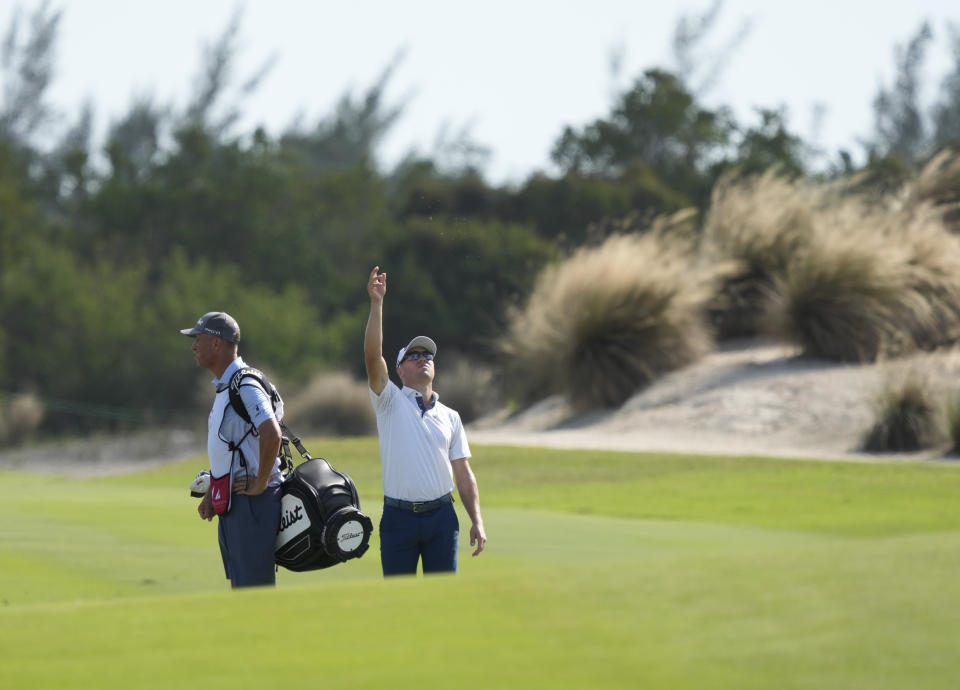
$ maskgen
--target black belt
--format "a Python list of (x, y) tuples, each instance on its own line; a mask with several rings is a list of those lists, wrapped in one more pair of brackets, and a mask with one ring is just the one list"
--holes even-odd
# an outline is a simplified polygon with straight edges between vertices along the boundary
[(453, 499), (450, 494), (446, 494), (437, 499), (428, 501), (408, 501), (396, 499), (388, 497), (384, 497), (384, 504), (388, 506), (394, 507), (416, 513), (427, 512), (437, 509), (446, 504), (452, 503)]

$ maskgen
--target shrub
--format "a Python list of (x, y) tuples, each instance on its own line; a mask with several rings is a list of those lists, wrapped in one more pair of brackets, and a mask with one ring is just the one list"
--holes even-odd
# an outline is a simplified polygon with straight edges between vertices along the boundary
[[(960, 237), (947, 231), (938, 210), (929, 204), (922, 204), (902, 212), (899, 216), (908, 239), (905, 244), (909, 254), (907, 258), (909, 288), (916, 293), (926, 306), (926, 317), (914, 320), (911, 333), (916, 349), (929, 350), (946, 345), (952, 345), (960, 340)], [(899, 241), (896, 236), (891, 241)]]
[(960, 455), (960, 392), (954, 392), (952, 396), (947, 402), (945, 406), (945, 421), (946, 431), (949, 441), (950, 447), (947, 454), (955, 457)]
[(947, 226), (954, 232), (960, 231), (960, 143), (945, 148), (932, 157), (921, 169), (914, 179), (908, 186), (908, 203), (915, 205), (931, 204), (936, 207)]
[(865, 204), (854, 198), (846, 198), (819, 213), (809, 242), (791, 259), (785, 275), (774, 281), (774, 296), (770, 303), (768, 328), (785, 339), (798, 343), (806, 356), (842, 361), (873, 361), (882, 356), (896, 356), (919, 350), (930, 350), (956, 341), (960, 335), (960, 240), (947, 232), (928, 206), (895, 211)]
[(0, 420), (0, 446), (16, 446), (32, 439), (43, 420), (46, 412), (44, 404), (34, 393), (21, 393), (9, 396), (0, 408), (2, 420)]
[(358, 436), (376, 433), (376, 418), (370, 402), (367, 384), (342, 373), (321, 373), (314, 376), (303, 389), (284, 399), (284, 420), (298, 435), (315, 434)]
[(950, 447), (947, 454), (951, 456), (960, 456), (960, 393), (954, 393), (953, 397), (946, 402), (944, 414), (946, 431), (949, 441)]
[(438, 362), (436, 378), (434, 385), (444, 404), (456, 410), (465, 424), (469, 423), (496, 409), (501, 399), (501, 392), (495, 378), (493, 369), (473, 358), (456, 354), (442, 353)]
[(706, 261), (728, 263), (719, 292), (709, 308), (718, 339), (770, 332), (802, 345), (805, 355), (843, 361), (873, 361), (878, 357), (931, 349), (960, 340), (960, 240), (945, 229), (941, 205), (950, 187), (950, 160), (938, 156), (918, 180), (905, 201), (900, 197), (858, 194), (851, 180), (819, 186), (784, 178), (774, 170), (749, 178), (724, 177), (716, 186), (705, 223), (701, 250)]
[(944, 431), (938, 401), (923, 378), (915, 374), (908, 374), (900, 378), (890, 378), (880, 390), (874, 403), (876, 421), (863, 440), (862, 449), (868, 452), (882, 453), (887, 452), (913, 452), (935, 447), (943, 441)]
[(808, 242), (815, 223), (817, 206), (822, 202), (822, 192), (807, 184), (791, 181), (772, 170), (761, 175), (748, 178), (737, 178), (728, 174), (715, 185), (704, 226), (702, 251), (708, 260), (717, 263), (730, 262), (730, 267), (709, 310), (717, 339), (724, 339), (757, 335), (762, 329), (762, 320), (774, 281), (782, 277), (796, 252)]
[(797, 343), (805, 356), (838, 361), (859, 362), (874, 361), (880, 354), (899, 354), (909, 349), (907, 335), (899, 325), (909, 312), (911, 295), (906, 288), (905, 266), (880, 248), (847, 241), (840, 233), (833, 240), (818, 243), (807, 249), (794, 259), (787, 274), (776, 281), (776, 296), (771, 302), (769, 328), (785, 339)]
[(616, 406), (662, 374), (693, 362), (709, 349), (711, 342), (703, 308), (715, 289), (716, 269), (698, 267), (688, 245), (668, 242), (662, 234), (653, 232), (642, 235), (613, 236), (596, 248), (578, 250), (569, 259), (542, 272), (526, 305), (512, 313), (503, 352), (510, 358), (505, 369), (514, 393), (528, 402), (539, 396), (562, 391), (578, 409)]

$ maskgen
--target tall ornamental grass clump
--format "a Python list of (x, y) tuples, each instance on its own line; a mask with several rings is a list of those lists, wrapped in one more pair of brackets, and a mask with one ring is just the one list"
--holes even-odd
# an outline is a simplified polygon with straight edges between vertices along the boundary
[(926, 317), (913, 322), (912, 338), (918, 350), (931, 350), (942, 346), (956, 344), (960, 339), (960, 237), (947, 229), (938, 210), (927, 204), (921, 204), (905, 215), (901, 226), (909, 237), (907, 244), (910, 254), (908, 260), (910, 289), (920, 295), (927, 307)]
[(913, 452), (935, 448), (944, 442), (945, 436), (941, 406), (930, 385), (920, 376), (914, 372), (898, 377), (890, 377), (879, 391), (874, 402), (875, 423), (863, 438), (862, 449), (868, 452), (880, 453), (897, 452)]
[(576, 409), (616, 407), (660, 375), (693, 362), (710, 349), (712, 342), (704, 315), (705, 305), (715, 291), (717, 268), (699, 267), (687, 243), (668, 240), (656, 231), (640, 234), (611, 236), (600, 247), (580, 249), (563, 262), (542, 272), (527, 303), (511, 315), (504, 349), (508, 360), (506, 369), (515, 394), (526, 402), (551, 393), (563, 392)]
[(313, 376), (303, 388), (284, 398), (285, 420), (299, 435), (363, 436), (376, 433), (376, 417), (371, 404), (367, 382), (355, 379), (344, 372), (322, 372)]
[(953, 232), (960, 232), (960, 142), (942, 150), (932, 157), (921, 169), (914, 180), (908, 184), (907, 202), (915, 205), (932, 204), (940, 214), (946, 226)]
[(960, 392), (954, 392), (946, 404), (944, 413), (945, 419), (945, 429), (949, 442), (949, 446), (948, 455), (954, 457), (960, 457)]
[(436, 375), (434, 387), (443, 403), (457, 410), (464, 424), (468, 424), (490, 413), (496, 411), (501, 402), (503, 384), (496, 376), (493, 368), (473, 357), (454, 352), (449, 352), (445, 349), (436, 362)]
[(41, 399), (33, 393), (20, 393), (6, 397), (0, 396), (0, 448), (20, 445), (34, 438), (46, 414), (46, 407)]
[(713, 262), (731, 262), (732, 269), (726, 274), (710, 307), (710, 316), (718, 339), (753, 336), (761, 332), (763, 327), (762, 319), (774, 282), (784, 275), (791, 260), (809, 240), (815, 224), (817, 208), (824, 194), (816, 187), (789, 179), (772, 170), (761, 175), (748, 178), (726, 176), (718, 182), (713, 191), (710, 208), (703, 226), (702, 251), (707, 260)]
[(792, 259), (784, 276), (777, 279), (768, 314), (768, 328), (778, 335), (801, 346), (804, 355), (838, 361), (869, 362), (883, 356), (898, 356), (921, 350), (930, 350), (955, 342), (960, 334), (960, 240), (946, 231), (939, 219), (925, 207), (897, 211), (884, 210), (848, 197), (820, 213), (809, 241)]
[(794, 258), (787, 273), (776, 281), (776, 297), (771, 304), (769, 324), (771, 329), (784, 339), (800, 345), (804, 356), (846, 362), (872, 362), (882, 354), (901, 354), (909, 349), (909, 337), (902, 324), (924, 312), (925, 306), (917, 294), (909, 290), (904, 247), (883, 247), (880, 243), (859, 241), (840, 232), (821, 239)]

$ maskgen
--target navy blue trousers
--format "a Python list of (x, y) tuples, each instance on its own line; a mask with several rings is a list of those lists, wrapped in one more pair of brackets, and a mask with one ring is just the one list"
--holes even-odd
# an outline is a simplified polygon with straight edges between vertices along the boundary
[(385, 505), (379, 527), (382, 569), (384, 576), (417, 574), (418, 562), (422, 559), (423, 573), (456, 572), (459, 531), (459, 521), (452, 502), (431, 511), (416, 513), (396, 507)]
[(275, 585), (274, 547), (280, 519), (281, 486), (268, 486), (265, 492), (257, 496), (233, 495), (230, 511), (219, 517), (218, 536), (226, 577), (231, 580), (234, 587), (264, 586)]

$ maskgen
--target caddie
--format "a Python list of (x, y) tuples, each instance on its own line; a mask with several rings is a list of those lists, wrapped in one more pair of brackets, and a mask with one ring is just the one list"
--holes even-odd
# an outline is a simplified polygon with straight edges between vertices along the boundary
[(278, 458), (282, 437), (279, 421), (283, 413), (282, 399), (272, 400), (267, 390), (253, 377), (238, 377), (235, 383), (250, 421), (246, 421), (230, 404), (229, 388), (232, 378), (246, 366), (238, 352), (240, 329), (235, 319), (225, 312), (207, 312), (193, 327), (179, 331), (193, 339), (192, 349), (198, 365), (207, 369), (214, 375), (215, 396), (208, 420), (207, 448), (210, 464), (210, 486), (199, 504), (198, 511), (201, 518), (210, 521), (217, 514), (219, 544), (226, 576), (234, 588), (269, 585), (275, 585), (274, 547), (279, 525), (282, 477)]

